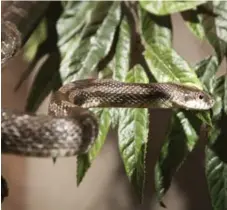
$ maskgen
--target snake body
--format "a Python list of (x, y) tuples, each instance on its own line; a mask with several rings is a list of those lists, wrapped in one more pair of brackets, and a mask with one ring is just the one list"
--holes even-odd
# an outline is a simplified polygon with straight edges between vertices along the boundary
[(1, 18), (2, 18), (1, 25), (1, 61), (2, 67), (17, 53), (28, 39), (35, 27), (37, 25), (47, 9), (49, 5), (49, 2), (32, 1), (28, 2), (24, 1), (25, 2), (19, 1), (11, 1), (9, 2), (1, 2), (2, 7), (2, 11)]
[(130, 83), (126, 83), (110, 80), (104, 80), (88, 79), (74, 82), (64, 85), (52, 95), (49, 105), (48, 112), (49, 115), (37, 115), (18, 113), (2, 109), (2, 122), (1, 126), (2, 132), (2, 152), (29, 156), (48, 157), (71, 156), (86, 152), (90, 147), (96, 138), (98, 133), (98, 124), (96, 118), (87, 108), (96, 107), (108, 107), (159, 108), (181, 108), (201, 110), (206, 110), (211, 108), (214, 102), (212, 98), (205, 92), (191, 87), (169, 83), (156, 83), (150, 84)]
[[(75, 155), (81, 153), (86, 152), (94, 141), (98, 133), (98, 124), (96, 118), (87, 108), (94, 107), (126, 107), (149, 108), (173, 108), (177, 107), (189, 109), (207, 110), (213, 106), (214, 101), (208, 94), (200, 90), (186, 86), (168, 83), (140, 84), (132, 84), (119, 82), (111, 80), (100, 80), (88, 79), (73, 82), (65, 85), (52, 95), (49, 106), (48, 112), (48, 116), (44, 115), (40, 116), (15, 112), (4, 109), (1, 110), (2, 120), (1, 126), (2, 132), (2, 152), (22, 155), (42, 157), (54, 157)], [(24, 2), (12, 1), (3, 3), (2, 22), (2, 48), (1, 53), (2, 57), (1, 61), (3, 66), (16, 54), (23, 45), (42, 17), (49, 6), (49, 2), (41, 2), (37, 1), (31, 2)]]
[[(207, 110), (213, 106), (214, 102), (212, 98), (206, 93), (200, 90), (186, 86), (168, 83), (142, 84), (135, 83), (131, 84), (119, 82), (111, 80), (97, 80), (91, 79), (73, 82), (62, 86), (58, 91), (53, 94), (49, 104), (48, 115), (38, 115), (15, 112), (5, 109), (1, 110), (2, 121), (1, 124), (2, 146), (2, 153), (39, 157), (50, 157), (71, 156), (86, 152), (95, 140), (98, 134), (98, 122), (92, 113), (86, 108), (95, 107), (124, 107), (145, 108), (173, 108), (177, 107), (186, 109)], [(5, 8), (2, 15), (2, 48), (1, 53), (2, 57), (1, 62), (2, 66), (6, 64), (20, 49), (26, 41), (40, 19), (44, 14), (49, 4), (48, 2), (24, 2), (10, 1), (12, 2), (2, 4)], [(2, 176), (2, 201), (8, 194), (8, 189), (4, 179)]]

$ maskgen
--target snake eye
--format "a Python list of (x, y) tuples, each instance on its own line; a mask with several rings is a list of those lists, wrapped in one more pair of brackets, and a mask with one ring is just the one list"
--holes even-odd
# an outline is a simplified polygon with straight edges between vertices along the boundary
[(201, 99), (201, 101), (204, 97), (204, 95), (200, 94), (199, 95), (199, 99)]

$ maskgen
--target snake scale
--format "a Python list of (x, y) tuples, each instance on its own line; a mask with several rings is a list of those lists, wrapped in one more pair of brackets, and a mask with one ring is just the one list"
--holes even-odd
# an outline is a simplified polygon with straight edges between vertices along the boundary
[[(2, 153), (28, 156), (43, 157), (50, 157), (54, 158), (59, 157), (76, 155), (87, 152), (95, 140), (98, 134), (98, 123), (93, 113), (87, 109), (91, 107), (119, 107), (123, 108), (127, 107), (136, 108), (179, 108), (201, 110), (208, 110), (213, 106), (214, 102), (211, 96), (203, 91), (191, 87), (169, 83), (142, 84), (136, 83), (131, 84), (110, 80), (87, 79), (70, 83), (63, 86), (57, 91), (53, 93), (49, 104), (48, 115), (37, 115), (29, 113), (23, 113), (5, 109), (1, 109), (1, 125)], [(2, 58), (1, 62), (3, 66), (12, 57), (16, 54), (26, 41), (32, 31), (32, 26), (36, 25), (41, 16), (45, 11), (49, 3), (33, 2), (13, 2), (3, 4), (10, 4), (2, 16), (2, 50), (1, 52)], [(2, 201), (8, 194), (7, 184), (2, 176)], [(34, 18), (29, 18), (31, 14)]]
[(86, 108), (97, 107), (113, 107), (150, 108), (174, 108), (176, 107), (188, 109), (205, 110), (210, 109), (213, 105), (213, 99), (206, 93), (200, 90), (191, 87), (169, 83), (155, 83), (151, 84), (127, 83), (111, 80), (85, 79), (66, 84), (53, 94), (50, 101), (48, 111), (48, 115), (36, 115), (17, 113), (6, 110), (2, 110), (2, 122), (1, 126), (2, 132), (2, 152), (29, 156), (48, 157), (70, 156), (79, 154), (87, 151), (96, 138), (98, 133), (98, 124), (93, 114)]

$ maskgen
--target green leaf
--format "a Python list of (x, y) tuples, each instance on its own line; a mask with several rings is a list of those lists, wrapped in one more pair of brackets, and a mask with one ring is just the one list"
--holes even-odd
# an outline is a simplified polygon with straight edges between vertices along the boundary
[(120, 30), (117, 44), (116, 48), (116, 52), (115, 57), (116, 57), (115, 68), (114, 72), (113, 79), (121, 81), (124, 81), (126, 76), (129, 69), (130, 62), (130, 58), (131, 40), (130, 27), (127, 21), (127, 19), (125, 16), (121, 23), (120, 28)]
[(202, 40), (205, 38), (205, 33), (204, 28), (201, 23), (200, 20), (199, 16), (196, 10), (187, 10), (189, 11), (185, 11), (181, 13), (184, 20), (187, 26), (192, 33), (198, 38)]
[[(145, 49), (144, 56), (150, 70), (153, 75), (158, 82), (174, 82), (194, 86), (202, 90), (203, 85), (198, 78), (195, 72), (171, 47), (171, 34), (170, 27), (164, 29), (166, 33), (163, 33), (163, 40), (156, 35), (157, 38), (152, 37), (152, 40), (148, 35), (153, 32), (149, 30), (152, 19), (145, 18), (140, 12), (140, 31)], [(201, 123), (194, 115), (188, 116), (188, 112), (176, 112), (172, 131), (167, 139), (166, 143), (163, 147), (159, 162), (156, 165), (155, 171), (156, 183), (156, 187), (158, 194), (159, 200), (161, 200), (164, 194), (168, 189), (171, 183), (172, 178), (177, 170), (178, 170), (188, 154), (188, 152), (192, 151), (195, 146), (198, 139), (197, 131)], [(204, 112), (196, 115), (205, 122), (211, 124), (210, 115)], [(159, 30), (162, 31), (164, 25), (156, 23), (155, 30)]]
[(79, 78), (86, 78), (87, 76), (91, 76), (95, 69), (98, 63), (108, 54), (111, 47), (116, 30), (117, 27), (119, 23), (121, 15), (121, 10), (120, 3), (118, 2), (114, 2), (109, 11), (106, 17), (98, 29), (95, 36), (94, 36), (90, 38), (89, 49), (86, 54), (86, 55), (83, 60), (80, 60), (81, 64), (80, 69), (79, 68), (77, 72), (76, 73), (74, 68), (74, 74), (70, 76), (63, 82), (67, 83), (71, 81), (75, 80)]
[(198, 112), (196, 115), (202, 122), (210, 126), (213, 126), (210, 114), (210, 111), (201, 111), (203, 112)]
[(147, 12), (143, 9), (140, 6), (138, 9), (139, 13), (140, 27), (140, 32), (142, 40), (145, 46), (147, 45), (151, 46), (151, 45), (155, 44), (168, 47), (170, 48), (172, 45), (172, 26), (170, 16), (156, 16)]
[(148, 65), (150, 70), (158, 82), (174, 82), (197, 87), (198, 89), (202, 89), (202, 85), (200, 81), (196, 75), (193, 69), (189, 66), (187, 62), (182, 59), (173, 49), (166, 47), (159, 46), (155, 45), (151, 46), (153, 47), (147, 47), (145, 52), (144, 53), (145, 59)]
[(226, 20), (227, 12), (227, 2), (225, 1), (211, 1), (213, 2), (209, 2), (206, 4), (202, 6), (204, 7), (199, 8), (199, 12), (201, 15), (201, 21), (204, 27), (205, 32), (206, 36), (210, 43), (214, 48), (218, 56), (219, 63), (221, 63), (224, 55), (225, 57), (227, 50), (227, 38), (226, 33), (227, 35), (227, 24)]
[(99, 131), (98, 136), (94, 143), (92, 147), (88, 152), (87, 154), (78, 155), (77, 158), (77, 184), (79, 185), (83, 179), (92, 162), (97, 156), (100, 152), (100, 151), (104, 144), (110, 127), (111, 121), (111, 116), (108, 109), (92, 109), (94, 113), (95, 111), (96, 113), (97, 119), (99, 119)]
[(93, 71), (97, 65), (99, 61), (105, 57), (108, 53), (111, 47), (116, 29), (119, 23), (121, 15), (121, 10), (120, 3), (118, 2), (114, 2), (112, 7), (111, 7), (107, 16), (104, 20), (101, 26), (98, 30), (96, 35), (93, 39), (89, 40), (91, 41), (91, 48), (83, 63), (82, 67), (80, 71), (84, 73), (85, 72)]
[(26, 79), (30, 76), (32, 72), (36, 69), (35, 66), (42, 58), (43, 55), (49, 53), (43, 50), (45, 45), (48, 41), (48, 33), (47, 35), (48, 30), (47, 25), (48, 27), (48, 20), (45, 18), (43, 18), (38, 25), (31, 35), (28, 40), (25, 44), (23, 51), (23, 58), (29, 63), (29, 67), (22, 73), (19, 80), (15, 86), (15, 91), (17, 91), (21, 86)]
[(197, 133), (199, 132), (200, 124), (199, 120), (192, 114), (188, 111), (183, 111), (181, 112), (175, 112), (172, 123), (171, 129), (165, 143), (162, 148), (158, 163), (156, 165), (155, 171), (157, 182), (155, 184), (158, 195), (159, 201), (161, 201), (164, 195), (169, 188), (171, 184), (172, 179), (175, 174), (180, 168), (184, 162), (188, 155), (195, 147), (198, 140), (198, 136)]
[(176, 112), (173, 117), (172, 126), (166, 141), (162, 149), (160, 156), (159, 161), (156, 166), (155, 171), (156, 175), (156, 179), (159, 180), (156, 184), (156, 188), (158, 195), (159, 200), (161, 200), (166, 192), (169, 188), (173, 177), (177, 171), (181, 168), (188, 155), (195, 147), (197, 143), (199, 138), (198, 134), (200, 130), (201, 123), (199, 119), (190, 111), (186, 111)]
[(187, 145), (188, 151), (192, 151), (198, 139), (198, 136), (196, 131), (192, 126), (189, 120), (185, 115), (183, 112), (179, 112), (178, 111), (177, 116), (179, 119), (182, 127), (186, 135), (187, 141)]
[[(68, 42), (73, 43), (74, 40), (74, 46), (76, 46), (76, 42), (75, 42), (78, 38), (78, 36), (83, 28), (89, 21), (89, 16), (91, 15), (93, 8), (95, 8), (97, 4), (96, 2), (88, 2), (90, 1), (80, 2), (77, 1), (73, 2), (70, 1), (66, 3), (66, 4), (63, 12), (57, 23), (57, 29), (59, 37), (58, 44), (59, 48), (60, 47), (64, 46)], [(65, 50), (64, 54), (68, 52), (66, 51)]]
[(87, 154), (81, 154), (77, 156), (77, 183), (78, 187), (79, 185), (82, 181), (84, 177), (86, 172), (89, 168), (91, 164), (89, 160), (89, 158)]
[(227, 209), (227, 163), (222, 161), (211, 149), (207, 148), (206, 153), (206, 173), (209, 189), (211, 195), (211, 199), (214, 210), (223, 210)]
[[(163, 26), (160, 21), (154, 22), (142, 9), (139, 14), (140, 14), (140, 32), (141, 36), (145, 49), (144, 56), (150, 70), (153, 75), (158, 82), (175, 82), (182, 83), (195, 86), (202, 90), (202, 85), (192, 68), (188, 64), (188, 63), (181, 58), (171, 47), (170, 49), (171, 43), (171, 26), (170, 21), (171, 20), (167, 19), (167, 27)], [(149, 38), (152, 33), (154, 38)]]
[(226, 159), (226, 163), (227, 162), (227, 158), (225, 148), (227, 148), (226, 140), (227, 138), (226, 126), (227, 122), (227, 116), (224, 109), (225, 105), (224, 98), (227, 90), (225, 87), (226, 80), (226, 76), (224, 75), (215, 80), (214, 86), (213, 89), (213, 93), (215, 96), (216, 102), (213, 108), (212, 107), (213, 114), (212, 118), (214, 126), (211, 129), (209, 133), (209, 137), (208, 141), (209, 145), (212, 145), (213, 150), (215, 150), (217, 154), (218, 154)]
[[(118, 123), (118, 110), (114, 109), (91, 109), (96, 112), (99, 119), (99, 133), (98, 137), (93, 146), (90, 150), (86, 156), (86, 158), (82, 157), (78, 157), (78, 167), (79, 171), (78, 178), (78, 185), (81, 181), (92, 162), (99, 153), (104, 143), (110, 127), (111, 123), (115, 125)], [(117, 50), (115, 58), (111, 61), (103, 71), (99, 72), (99, 76), (102, 78), (106, 78), (106, 75), (111, 75), (114, 68), (115, 78), (120, 77), (122, 70), (128, 68), (126, 59), (129, 59), (129, 55), (130, 45), (130, 40), (129, 27), (125, 18), (121, 23), (119, 39), (117, 46)], [(112, 39), (110, 42), (109, 34), (113, 37), (114, 33), (113, 33), (117, 26), (118, 22), (116, 22), (120, 20), (120, 7), (118, 3), (115, 3), (112, 7), (108, 15), (105, 20), (105, 25), (103, 21), (103, 26), (101, 26), (98, 32), (96, 37), (97, 41), (101, 40), (100, 41), (99, 45), (94, 43), (93, 48), (89, 49), (90, 53), (97, 54), (96, 51), (100, 49), (103, 51), (107, 42), (112, 43)], [(106, 28), (110, 27), (111, 23), (115, 28), (109, 31)], [(84, 59), (84, 61), (88, 59), (88, 55)], [(91, 54), (90, 59), (94, 56)], [(116, 68), (112, 67), (116, 65)], [(121, 63), (124, 62), (124, 64)]]
[[(127, 175), (132, 182), (141, 199), (143, 196), (143, 191), (145, 175), (145, 158), (149, 127), (148, 126), (149, 123), (148, 118), (148, 109), (138, 109), (120, 108), (119, 111), (119, 126), (118, 131), (120, 152), (123, 160)], [(148, 79), (142, 67), (137, 65), (129, 72), (126, 78), (126, 82), (130, 82), (131, 83), (136, 82), (147, 83)]]
[[(192, 145), (193, 144), (191, 143), (196, 141), (197, 136), (193, 136), (194, 132), (194, 131), (190, 123), (188, 129), (189, 137), (191, 144), (190, 143), (187, 147), (187, 135), (184, 130), (182, 125), (181, 122), (183, 119), (180, 120), (176, 113), (175, 113), (172, 121), (171, 128), (168, 135), (166, 140), (163, 146), (162, 145), (162, 150), (160, 155), (159, 160), (156, 164), (155, 171), (155, 175), (157, 182), (155, 182), (155, 186), (159, 201), (161, 201), (164, 195), (167, 191), (171, 185), (172, 179), (177, 170), (179, 169), (183, 162), (183, 161), (188, 153), (189, 149), (191, 149)], [(179, 115), (183, 115), (182, 111)], [(184, 119), (184, 116), (179, 116)], [(187, 118), (186, 120), (186, 121), (188, 125)]]
[[(196, 72), (200, 79), (203, 83), (206, 90), (212, 94), (215, 100), (215, 103), (213, 109), (212, 107), (213, 115), (213, 119), (217, 118), (217, 117), (221, 112), (223, 92), (224, 88), (219, 86), (224, 84), (223, 80), (223, 78), (221, 82), (221, 78), (217, 79), (216, 75), (216, 71), (217, 73), (219, 67), (218, 60), (217, 56), (209, 56), (209, 57), (205, 59), (198, 63), (195, 67)], [(204, 113), (204, 111), (202, 116), (199, 112), (197, 116), (205, 122), (210, 125), (212, 124), (211, 121), (209, 112)]]
[[(193, 113), (184, 111), (185, 112), (179, 112), (174, 115), (174, 120), (172, 125), (172, 129), (162, 150), (159, 161), (156, 165), (155, 172), (157, 181), (156, 187), (158, 195), (160, 201), (167, 190), (168, 190), (173, 176), (183, 163), (188, 153), (193, 150), (198, 139), (198, 132), (201, 124), (198, 120)], [(202, 77), (204, 82), (207, 86), (207, 91), (212, 92), (215, 96), (219, 96), (222, 92), (223, 95), (223, 86), (219, 86), (224, 83), (220, 81), (218, 82), (215, 77), (216, 69), (218, 68), (217, 59), (215, 56), (210, 56), (197, 64), (195, 68), (197, 73), (201, 79)], [(202, 114), (197, 112), (196, 116), (211, 125), (211, 121), (209, 112), (204, 112)], [(220, 134), (220, 129), (215, 126), (211, 130), (217, 132), (212, 134), (212, 139), (217, 138)], [(212, 84), (207, 82), (213, 77)], [(202, 119), (205, 117), (207, 119)]]
[(105, 141), (110, 127), (111, 121), (111, 116), (108, 109), (105, 109), (107, 108), (99, 110), (101, 111), (99, 119), (99, 133), (97, 138), (94, 144), (90, 150), (89, 151), (89, 159), (90, 161), (94, 160), (99, 153)]
[(165, 15), (183, 11), (191, 9), (193, 9), (197, 6), (202, 4), (206, 2), (206, 1), (167, 1), (148, 1), (140, 0), (140, 4), (143, 8), (152, 13), (158, 15)]
[(209, 89), (212, 94), (212, 88), (214, 83), (215, 77), (215, 73), (217, 72), (219, 65), (217, 56), (209, 56), (209, 57), (205, 59), (200, 62), (195, 66), (195, 70), (198, 76), (202, 82), (205, 86), (208, 91)]
[(102, 25), (104, 19), (105, 19), (112, 4), (111, 2), (83, 2), (78, 3), (78, 2), (67, 3), (72, 4), (69, 11), (67, 6), (57, 24), (57, 31), (59, 35), (58, 45), (62, 58), (59, 72), (64, 83), (70, 82), (74, 79), (69, 77), (80, 71), (82, 67), (82, 63), (87, 56), (91, 46), (89, 41), (96, 36), (98, 30)]
[[(111, 123), (113, 125), (111, 126), (118, 124), (117, 111), (115, 115), (114, 109), (116, 111), (118, 110), (113, 108), (106, 109), (108, 108), (101, 109), (103, 108), (90, 108), (90, 111), (94, 112), (96, 116), (99, 121), (99, 131), (98, 136), (93, 145), (87, 154), (79, 155), (77, 159), (77, 184), (79, 185), (83, 179), (87, 171), (95, 158), (96, 158), (105, 142)], [(104, 79), (108, 77), (110, 75), (112, 75), (113, 70), (112, 70), (115, 65), (114, 58), (107, 66), (105, 69), (99, 72), (99, 78), (103, 78)]]
[(39, 46), (42, 42), (44, 42), (47, 37), (46, 19), (44, 18), (39, 24), (29, 38), (24, 47), (24, 55), (23, 53), (24, 58), (28, 61), (31, 61), (35, 56)]
[[(114, 58), (114, 62), (112, 67), (113, 71), (113, 78), (114, 80), (125, 81), (128, 72), (130, 67), (130, 63), (131, 43), (131, 30), (126, 17), (123, 17), (120, 27), (118, 39), (116, 47), (116, 50)], [(112, 120), (112, 126), (115, 128), (119, 121), (119, 109), (112, 108), (110, 111), (111, 116)]]

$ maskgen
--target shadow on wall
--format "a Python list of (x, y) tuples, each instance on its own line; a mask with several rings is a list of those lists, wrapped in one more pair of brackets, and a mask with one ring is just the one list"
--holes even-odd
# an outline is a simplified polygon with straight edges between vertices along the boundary
[[(71, 210), (78, 209), (83, 210), (98, 209), (102, 210), (121, 209), (127, 210), (138, 209), (138, 203), (136, 198), (124, 172), (123, 165), (118, 151), (117, 138), (114, 132), (111, 132), (105, 145), (99, 156), (92, 165), (80, 187), (76, 186), (76, 157), (58, 159), (54, 166), (51, 159), (44, 159), (28, 158), (6, 155), (2, 155), (2, 168), (3, 174), (8, 181), (10, 192), (10, 196), (4, 201), (3, 208), (6, 210), (41, 210), (60, 210), (64, 209)], [(189, 157), (182, 168), (177, 174), (173, 183), (164, 200), (169, 210), (190, 210), (211, 209), (206, 183), (203, 165), (203, 142), (200, 142), (198, 146), (195, 150)], [(18, 55), (2, 73), (2, 106), (12, 109), (23, 110), (25, 105), (26, 99), (31, 83), (31, 79), (27, 80), (16, 93), (14, 87), (23, 71), (27, 68), (28, 64), (22, 60), (21, 55)], [(151, 124), (153, 132), (149, 144), (150, 155), (147, 168), (148, 172), (148, 179), (143, 209), (163, 209), (154, 203), (154, 186), (153, 167), (157, 158), (157, 148), (160, 147), (163, 140), (163, 132), (166, 126), (171, 113), (164, 111), (154, 111), (152, 113), (152, 119)], [(178, 53), (184, 57), (189, 63), (194, 64), (211, 53), (211, 47), (206, 43), (202, 43), (191, 34), (186, 28), (180, 16), (177, 14), (172, 16), (174, 23), (174, 46)], [(45, 112), (47, 107), (48, 99), (40, 107), (39, 112)]]

